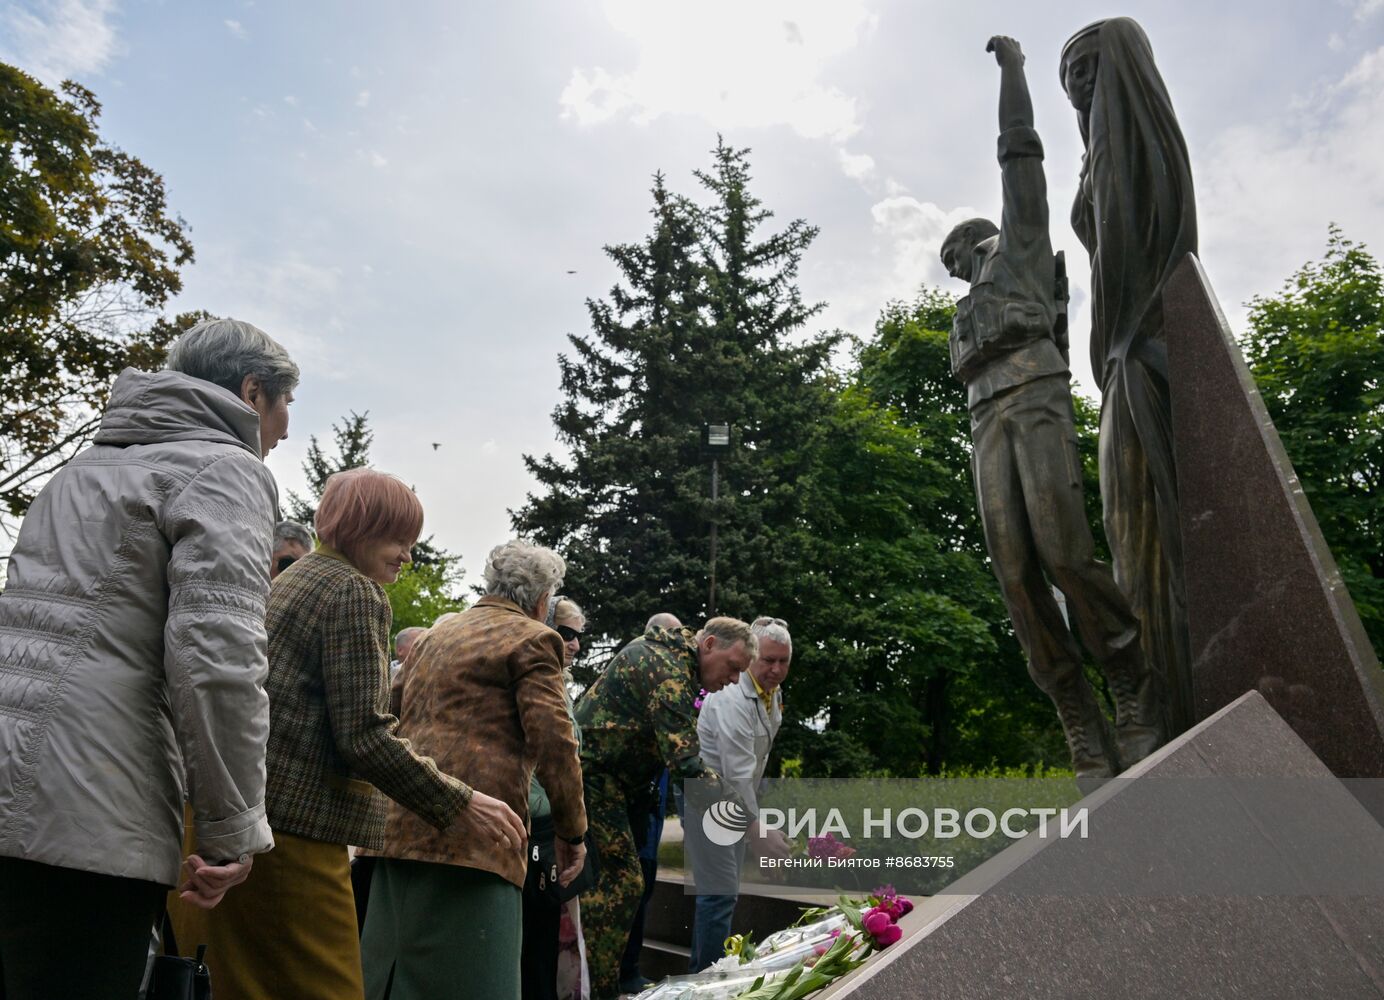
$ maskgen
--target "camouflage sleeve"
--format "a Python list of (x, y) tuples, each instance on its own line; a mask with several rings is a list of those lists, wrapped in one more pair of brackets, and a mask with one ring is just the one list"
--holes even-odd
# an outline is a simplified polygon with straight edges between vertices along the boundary
[(654, 735), (659, 755), (668, 767), (675, 781), (691, 778), (717, 778), (716, 772), (702, 760), (697, 729), (695, 697), (691, 682), (679, 666), (659, 662), (655, 667), (664, 675), (656, 681), (650, 696), (650, 706)]

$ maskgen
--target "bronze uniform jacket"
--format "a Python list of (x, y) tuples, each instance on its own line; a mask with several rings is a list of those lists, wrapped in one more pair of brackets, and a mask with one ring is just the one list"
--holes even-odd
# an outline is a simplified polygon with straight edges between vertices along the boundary
[[(534, 768), (551, 801), (557, 835), (568, 839), (583, 836), (586, 826), (578, 748), (563, 692), (561, 639), (555, 631), (527, 616), (515, 603), (489, 595), (460, 615), (433, 628), (414, 649), (404, 681), (399, 732), (421, 752), (433, 756), (444, 771), (465, 775), (474, 788), (507, 803), (527, 823), (529, 784)], [(437, 831), (403, 808), (389, 806), (383, 856), (461, 866), (489, 871), (522, 888), (526, 870), (526, 843), (505, 851), (480, 834), (465, 813), (449, 830)]]
[(465, 784), (441, 772), (432, 760), (420, 757), (393, 732), (398, 721), (388, 713), (388, 641), (392, 613), (383, 589), (330, 549), (321, 548), (293, 564), (273, 582), (268, 603), (270, 729), (267, 756), (267, 812), (271, 828), (316, 840), (378, 849), (383, 840), (386, 795), (423, 815), (430, 824), (445, 828), (462, 811), (472, 794)]

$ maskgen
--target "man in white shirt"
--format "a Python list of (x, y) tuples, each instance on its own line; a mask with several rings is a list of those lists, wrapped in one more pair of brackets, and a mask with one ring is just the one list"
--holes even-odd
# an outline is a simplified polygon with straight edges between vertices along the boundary
[[(707, 696), (699, 713), (698, 731), (703, 759), (738, 791), (752, 820), (744, 841), (729, 848), (716, 848), (694, 830), (686, 834), (686, 844), (695, 882), (721, 891), (738, 885), (739, 870), (746, 842), (759, 854), (787, 856), (788, 840), (779, 830), (764, 831), (757, 822), (757, 795), (772, 746), (782, 721), (782, 682), (789, 672), (793, 640), (783, 619), (760, 617), (750, 625), (759, 642), (758, 656), (735, 684)], [(716, 962), (724, 953), (723, 941), (729, 936), (737, 894), (720, 892), (697, 896), (689, 966), (694, 973)], [(698, 821), (686, 825), (699, 828)]]

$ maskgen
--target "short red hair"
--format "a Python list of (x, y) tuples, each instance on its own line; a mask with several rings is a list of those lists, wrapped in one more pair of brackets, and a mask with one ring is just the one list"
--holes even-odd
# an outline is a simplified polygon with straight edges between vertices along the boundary
[(398, 477), (366, 468), (356, 468), (336, 473), (328, 478), (314, 520), (317, 535), (324, 543), (347, 555), (363, 541), (381, 539), (414, 543), (421, 533), (424, 517), (423, 507), (414, 492)]

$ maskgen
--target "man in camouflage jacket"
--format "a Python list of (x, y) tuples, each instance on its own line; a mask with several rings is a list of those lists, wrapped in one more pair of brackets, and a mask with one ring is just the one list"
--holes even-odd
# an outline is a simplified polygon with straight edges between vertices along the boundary
[(697, 689), (713, 691), (734, 683), (754, 658), (756, 641), (747, 624), (734, 618), (711, 618), (701, 630), (652, 628), (617, 653), (604, 672), (576, 704), (575, 715), (584, 736), (581, 753), (588, 824), (599, 856), (600, 874), (595, 890), (582, 895), (582, 918), (593, 996), (598, 1000), (618, 997), (619, 964), (643, 890), (643, 878), (629, 818), (631, 806), (646, 798), (662, 767), (668, 767), (675, 783), (689, 778), (720, 779), (702, 760), (697, 732)]

